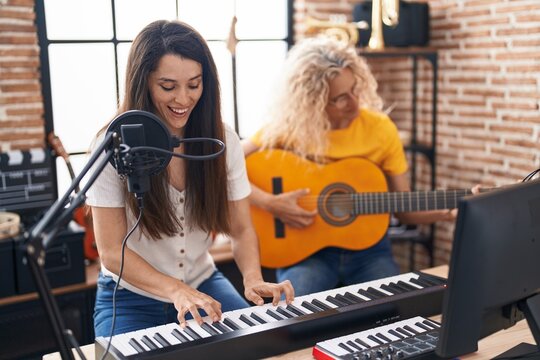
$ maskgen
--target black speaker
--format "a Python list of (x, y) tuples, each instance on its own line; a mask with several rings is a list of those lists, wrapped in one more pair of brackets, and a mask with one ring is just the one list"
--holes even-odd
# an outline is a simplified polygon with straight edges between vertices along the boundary
[[(399, 23), (394, 27), (390, 27), (383, 24), (383, 37), (386, 46), (395, 47), (420, 46), (427, 46), (429, 41), (429, 8), (427, 3), (400, 1), (399, 6)], [(361, 21), (365, 21), (369, 23), (369, 30), (359, 30), (359, 46), (367, 46), (371, 33), (371, 25), (372, 1), (364, 1), (355, 5), (353, 9), (353, 20), (356, 22)]]
[[(86, 282), (83, 248), (84, 228), (72, 221), (66, 229), (58, 233), (45, 254), (45, 264), (44, 269), (52, 288)], [(33, 278), (24, 258), (24, 252), (22, 246), (22, 238), (15, 238), (15, 263), (16, 283), (17, 293), (22, 294), (32, 292), (36, 290)]]
[[(47, 316), (39, 300), (12, 302), (11, 304), (0, 306), (0, 360), (40, 360), (44, 355), (58, 350), (55, 338)], [(56, 301), (66, 327), (71, 330), (81, 346), (93, 342), (93, 337), (92, 309), (88, 303), (88, 292), (74, 292), (55, 296)]]
[(3, 297), (11, 296), (16, 294), (15, 282), (14, 265), (14, 256), (13, 239), (11, 238), (0, 240), (0, 298)]

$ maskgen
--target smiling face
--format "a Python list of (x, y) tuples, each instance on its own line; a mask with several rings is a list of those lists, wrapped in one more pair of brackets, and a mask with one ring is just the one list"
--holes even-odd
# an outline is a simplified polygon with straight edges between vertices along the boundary
[(191, 113), (202, 95), (203, 89), (203, 74), (201, 64), (193, 60), (187, 58), (183, 58), (177, 55), (167, 54), (161, 58), (155, 71), (152, 72), (149, 77), (149, 85), (150, 95), (154, 106), (172, 134), (181, 136)]

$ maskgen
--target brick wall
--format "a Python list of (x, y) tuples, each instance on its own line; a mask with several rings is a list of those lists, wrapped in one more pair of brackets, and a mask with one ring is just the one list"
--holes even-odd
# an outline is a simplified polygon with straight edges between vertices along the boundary
[(41, 147), (44, 143), (44, 130), (43, 105), (39, 77), (39, 53), (33, 0), (1, 0), (0, 6), (0, 151)]
[[(509, 183), (521, 178), (539, 165), (540, 97), (540, 2), (536, 0), (430, 0), (430, 45), (439, 50), (439, 78), (437, 150), (437, 188), (467, 188), (478, 182), (492, 187)], [(29, 148), (44, 145), (43, 108), (39, 75), (39, 57), (33, 0), (0, 0), (0, 150)], [(380, 82), (380, 92), (387, 105), (397, 104), (391, 115), (401, 129), (405, 140), (410, 121), (410, 61), (379, 61), (370, 63)], [(331, 14), (346, 14), (350, 20), (354, 0), (295, 0), (295, 34), (300, 37), (304, 29), (302, 23), (307, 15), (327, 20)], [(431, 92), (429, 64), (420, 63), (420, 109), (419, 140), (428, 142), (430, 137), (429, 115)], [(436, 263), (446, 263), (449, 258), (453, 224), (438, 224), (437, 228), (436, 251)], [(420, 168), (421, 175), (420, 186), (428, 186), (429, 169), (424, 163)], [(396, 255), (404, 265), (408, 257), (408, 247), (397, 246)], [(418, 249), (419, 268), (426, 266), (426, 259), (422, 249)]]
[[(494, 186), (515, 182), (540, 165), (540, 2), (536, 0), (430, 0), (430, 45), (439, 51), (437, 158), (437, 188), (468, 188), (477, 183)], [(405, 130), (410, 127), (410, 61), (378, 61), (370, 64), (380, 83), (380, 92), (387, 105), (398, 104), (391, 115), (399, 128)], [(303, 29), (301, 21), (308, 15), (327, 20), (333, 12), (342, 12), (350, 16), (354, 1), (298, 0), (296, 4), (298, 24), (296, 34), (301, 37)], [(429, 116), (431, 92), (429, 64), (420, 64), (419, 140), (429, 142), (430, 136)], [(446, 263), (449, 259), (454, 224), (437, 224), (436, 241), (436, 264)], [(402, 266), (407, 262), (409, 248), (402, 245), (394, 248)], [(420, 268), (426, 266), (427, 262), (423, 249), (416, 249)], [(428, 184), (429, 168), (423, 163), (421, 183)], [(405, 142), (407, 131), (403, 131)]]

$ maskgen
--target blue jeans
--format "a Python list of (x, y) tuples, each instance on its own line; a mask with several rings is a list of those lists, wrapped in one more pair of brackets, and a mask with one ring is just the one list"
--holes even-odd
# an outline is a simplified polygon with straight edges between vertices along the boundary
[(392, 255), (390, 243), (386, 235), (382, 240), (370, 248), (359, 251), (354, 251), (333, 247), (329, 247), (319, 251), (301, 262), (290, 267), (277, 269), (276, 274), (278, 282), (290, 280), (294, 288), (296, 296), (300, 296), (331, 289), (339, 285), (343, 286), (355, 284), (399, 274), (399, 269)]
[[(120, 287), (116, 293), (116, 316), (114, 334), (118, 334), (157, 326), (177, 321), (177, 312), (173, 304), (159, 301), (140, 295)], [(221, 303), (223, 312), (249, 307), (247, 301), (240, 295), (229, 281), (220, 271), (215, 271), (210, 278), (205, 281), (196, 289), (210, 296)], [(112, 306), (112, 298), (115, 281), (110, 277), (106, 277), (100, 272), (97, 284), (97, 290), (94, 314), (94, 324), (95, 336), (109, 336), (112, 322), (113, 311)], [(191, 318), (189, 312), (185, 318)], [(203, 310), (200, 315), (205, 315)]]

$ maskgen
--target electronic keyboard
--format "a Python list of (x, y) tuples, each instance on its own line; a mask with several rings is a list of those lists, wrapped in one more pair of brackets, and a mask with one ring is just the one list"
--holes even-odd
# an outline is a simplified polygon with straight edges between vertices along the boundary
[(418, 316), (412, 318), (381, 326), (317, 343), (313, 349), (312, 354), (318, 360), (352, 360), (383, 359), (387, 360), (410, 359), (438, 359), (435, 350), (439, 335), (440, 324), (431, 320)]
[[(447, 280), (420, 272), (411, 272), (403, 274), (298, 297), (289, 305), (282, 301), (276, 306), (268, 304), (223, 313), (221, 321), (213, 323), (208, 319), (200, 326), (193, 319), (187, 322), (188, 326), (182, 329), (176, 322), (113, 336), (108, 354), (104, 359), (165, 359), (192, 358), (249, 359), (271, 356), (313, 346), (318, 341), (351, 333), (415, 316), (432, 316), (441, 312), (443, 295)], [(96, 359), (101, 359), (109, 341), (109, 337), (97, 337), (96, 342)]]

